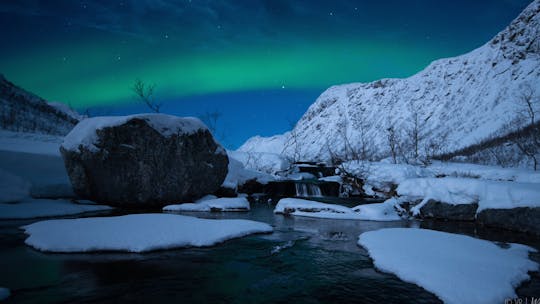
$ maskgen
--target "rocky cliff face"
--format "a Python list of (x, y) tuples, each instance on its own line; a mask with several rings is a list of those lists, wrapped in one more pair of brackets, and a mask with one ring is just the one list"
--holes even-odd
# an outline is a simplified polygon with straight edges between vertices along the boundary
[(41, 133), (55, 135), (65, 135), (77, 124), (78, 120), (75, 116), (57, 107), (49, 105), (45, 100), (33, 94), (26, 91), (10, 82), (0, 75), (0, 129), (19, 132), (24, 132)]
[[(390, 156), (388, 138), (391, 131), (395, 137), (411, 153), (411, 134), (416, 125), (419, 131), (419, 154), (451, 152), (471, 145), (496, 135), (509, 133), (508, 123), (514, 120), (521, 108), (521, 95), (527, 90), (540, 97), (540, 0), (535, 0), (507, 27), (486, 44), (465, 55), (435, 61), (422, 71), (406, 79), (383, 79), (369, 83), (357, 83), (334, 86), (326, 90), (307, 111), (289, 134), (283, 135), (283, 141), (272, 137), (272, 142), (285, 144), (261, 144), (262, 138), (247, 141), (239, 150), (243, 151), (280, 153), (296, 159), (329, 160), (333, 155), (364, 154), (375, 159)], [(513, 128), (523, 127), (514, 123)]]

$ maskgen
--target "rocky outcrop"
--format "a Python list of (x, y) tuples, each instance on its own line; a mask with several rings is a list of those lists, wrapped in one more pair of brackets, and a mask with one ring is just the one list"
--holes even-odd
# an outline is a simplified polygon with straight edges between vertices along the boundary
[(428, 202), (420, 208), (420, 212), (419, 217), (424, 218), (439, 219), (446, 220), (469, 221), (474, 221), (476, 217), (476, 212), (478, 208), (478, 204), (450, 204), (433, 200), (428, 200)]
[(160, 114), (144, 114), (122, 117), (99, 117), (83, 120), (66, 137), (61, 149), (67, 171), (76, 194), (84, 198), (115, 206), (136, 206), (140, 207), (159, 206), (192, 200), (217, 191), (227, 175), (228, 159), (226, 152), (215, 140), (204, 124), (193, 118), (182, 118)]
[(525, 207), (519, 207), (521, 208), (505, 209), (485, 209), (478, 213), (477, 218), (477, 222), (485, 226), (501, 228), (521, 232), (525, 232), (540, 235), (540, 207), (533, 208)]

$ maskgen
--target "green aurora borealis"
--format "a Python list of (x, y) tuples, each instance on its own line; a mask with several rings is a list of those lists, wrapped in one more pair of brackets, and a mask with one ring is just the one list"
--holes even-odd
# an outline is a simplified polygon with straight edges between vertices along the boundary
[[(289, 88), (322, 88), (337, 83), (349, 82), (353, 80), (364, 81), (380, 78), (390, 75), (397, 77), (407, 76), (427, 63), (426, 58), (432, 58), (429, 50), (416, 49), (412, 46), (385, 46), (381, 43), (369, 43), (325, 42), (313, 50), (313, 45), (278, 50), (250, 49), (238, 52), (182, 54), (182, 56), (168, 55), (152, 58), (152, 50), (144, 51), (145, 55), (127, 50), (119, 51), (117, 56), (111, 56), (106, 49), (83, 45), (69, 53), (74, 54), (66, 58), (55, 56), (58, 51), (54, 49), (46, 50), (40, 54), (31, 56), (23, 54), (3, 65), (12, 79), (20, 79), (24, 86), (32, 88), (35, 92), (52, 100), (71, 101), (73, 106), (80, 107), (104, 103), (112, 103), (130, 98), (132, 93), (128, 90), (137, 77), (151, 83), (159, 84), (160, 94), (167, 94), (161, 97), (185, 96), (241, 90)], [(49, 72), (43, 73), (27, 73), (32, 70)], [(397, 53), (413, 54), (406, 56), (401, 56)]]
[[(269, 135), (283, 131), (290, 127), (284, 120), (298, 119), (317, 94), (333, 84), (373, 81), (380, 78), (407, 77), (422, 69), (435, 59), (462, 54), (482, 45), (502, 29), (528, 4), (528, 0), (431, 1), (423, 0), (354, 1), (262, 0), (121, 0), (73, 1), (8, 0), (0, 2), (0, 72), (16, 84), (48, 100), (64, 102), (80, 110), (95, 107), (114, 107), (113, 114), (145, 110), (135, 107), (125, 111), (119, 108), (138, 106), (130, 88), (137, 78), (156, 86), (156, 98), (169, 104), (163, 110), (178, 115), (196, 115), (211, 107), (226, 110), (246, 111), (246, 104), (255, 103), (248, 113), (258, 128), (263, 122), (252, 113), (277, 111), (275, 104), (297, 104), (281, 117), (274, 117), (265, 130), (254, 128), (252, 132)], [(279, 91), (279, 102), (269, 95), (259, 101), (258, 94)], [(196, 105), (205, 95), (209, 101), (204, 107)], [(234, 139), (236, 146), (242, 139)]]

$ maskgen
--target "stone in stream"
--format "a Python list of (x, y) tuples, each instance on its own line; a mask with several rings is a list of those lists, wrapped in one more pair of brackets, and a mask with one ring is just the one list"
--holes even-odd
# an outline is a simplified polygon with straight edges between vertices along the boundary
[(60, 149), (75, 193), (81, 197), (114, 206), (154, 207), (193, 200), (216, 191), (224, 181), (228, 170), (228, 158), (226, 152), (215, 140), (205, 125), (196, 118), (183, 118), (161, 114), (140, 114), (131, 116), (115, 117), (96, 117), (83, 120), (67, 135)]
[(420, 218), (428, 218), (448, 220), (469, 221), (474, 221), (476, 217), (476, 211), (478, 208), (478, 204), (450, 204), (433, 200), (429, 200), (426, 204), (420, 208)]
[(480, 224), (490, 227), (502, 228), (515, 231), (524, 232), (540, 235), (540, 208), (538, 207), (533, 208), (527, 207), (518, 207), (520, 208), (504, 209), (485, 209), (478, 213), (477, 220)]

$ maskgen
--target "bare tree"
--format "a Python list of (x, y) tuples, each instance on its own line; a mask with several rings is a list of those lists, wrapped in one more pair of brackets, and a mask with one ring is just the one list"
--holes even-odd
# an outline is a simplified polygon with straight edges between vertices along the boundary
[(532, 160), (534, 171), (538, 170), (538, 155), (540, 152), (540, 125), (536, 120), (539, 104), (538, 98), (535, 94), (535, 92), (530, 84), (528, 84), (521, 87), (522, 92), (517, 102), (520, 107), (518, 114), (513, 123), (517, 128), (525, 129), (528, 125), (533, 129), (527, 134), (522, 134), (511, 139), (511, 140), (521, 152), (523, 154)]
[(137, 79), (133, 85), (132, 90), (146, 106), (148, 106), (153, 112), (158, 113), (160, 112), (161, 103), (159, 103), (155, 100), (154, 95), (155, 84), (150, 85), (144, 83), (141, 79)]
[(425, 158), (423, 161), (425, 165), (430, 164), (433, 159), (437, 159), (440, 155), (444, 154), (446, 149), (444, 148), (447, 146), (448, 142), (449, 131), (447, 130), (440, 134), (431, 134), (430, 139), (424, 142), (424, 148)]
[(396, 133), (396, 132), (393, 126), (391, 126), (387, 128), (387, 139), (394, 164), (398, 163), (397, 162), (398, 146), (398, 139)]
[(419, 156), (419, 150), (420, 142), (423, 138), (422, 139), (421, 129), (421, 125), (418, 111), (412, 106), (411, 107), (411, 115), (412, 125), (407, 132), (412, 144), (413, 156), (415, 160), (418, 160)]
[(223, 142), (227, 138), (225, 130), (220, 130), (219, 123), (220, 118), (223, 116), (221, 112), (217, 110), (211, 112), (209, 111), (208, 111), (201, 115), (199, 115), (200, 119), (205, 123), (213, 135)]
[[(290, 162), (294, 163), (300, 160), (300, 144), (298, 140), (298, 133), (295, 127), (296, 125), (293, 121), (289, 121), (289, 124), (291, 127), (290, 135), (289, 136), (285, 143), (283, 148), (281, 152), (282, 155), (286, 155)], [(286, 152), (289, 150), (292, 149), (292, 154)]]

